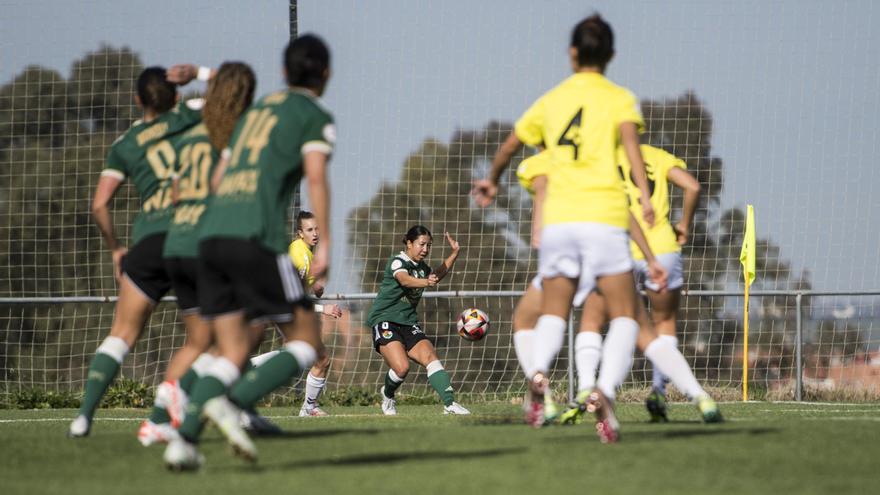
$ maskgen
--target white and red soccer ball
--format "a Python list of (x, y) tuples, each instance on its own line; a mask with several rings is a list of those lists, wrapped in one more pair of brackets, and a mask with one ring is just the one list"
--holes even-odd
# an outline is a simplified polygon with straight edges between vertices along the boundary
[(457, 322), (457, 329), (460, 336), (466, 340), (475, 341), (481, 340), (485, 336), (489, 329), (490, 323), (489, 318), (486, 313), (479, 309), (473, 308), (469, 308), (462, 312)]

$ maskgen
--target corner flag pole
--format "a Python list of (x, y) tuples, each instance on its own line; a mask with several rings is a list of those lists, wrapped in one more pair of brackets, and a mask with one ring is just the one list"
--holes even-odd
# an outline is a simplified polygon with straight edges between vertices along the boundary
[(744, 320), (743, 325), (744, 329), (743, 348), (743, 369), (742, 378), (743, 402), (748, 401), (748, 366), (749, 358), (748, 345), (749, 323), (749, 288), (756, 276), (755, 222), (754, 217), (754, 209), (752, 205), (747, 205), (747, 215), (742, 247), (741, 249), (740, 260), (743, 267), (744, 283)]

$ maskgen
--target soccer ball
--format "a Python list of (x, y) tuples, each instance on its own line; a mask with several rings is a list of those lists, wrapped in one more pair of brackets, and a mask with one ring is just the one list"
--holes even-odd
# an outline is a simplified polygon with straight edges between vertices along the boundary
[(482, 339), (488, 331), (490, 324), (489, 317), (482, 310), (474, 308), (469, 308), (462, 312), (457, 323), (457, 329), (460, 336), (466, 340), (475, 341)]

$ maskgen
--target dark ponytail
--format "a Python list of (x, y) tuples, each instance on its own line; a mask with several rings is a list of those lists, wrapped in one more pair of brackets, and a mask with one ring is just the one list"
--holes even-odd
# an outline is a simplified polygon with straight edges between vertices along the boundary
[(431, 239), (433, 239), (431, 232), (425, 227), (421, 225), (415, 225), (410, 228), (403, 239), (403, 243), (406, 244), (409, 242), (413, 242), (421, 236), (426, 235)]

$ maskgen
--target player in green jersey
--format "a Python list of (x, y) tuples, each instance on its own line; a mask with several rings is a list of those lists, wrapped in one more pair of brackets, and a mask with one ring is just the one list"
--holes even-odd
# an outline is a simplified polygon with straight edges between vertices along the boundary
[[(289, 43), (284, 58), (289, 89), (265, 96), (246, 111), (237, 124), (212, 181), (212, 195), (200, 225), (198, 298), (201, 315), (210, 321), (219, 353), (205, 374), (194, 385), (179, 438), (170, 442), (164, 454), (165, 465), (175, 470), (197, 469), (203, 460), (196, 447), (203, 426), (202, 414), (213, 422), (228, 439), (235, 452), (248, 460), (256, 460), (256, 448), (239, 423), (240, 412), (311, 366), (324, 351), (312, 302), (307, 296), (288, 255), (288, 211), (294, 189), (305, 175), (313, 211), (324, 238), (316, 249), (310, 272), (322, 283), (329, 268), (329, 200), (326, 169), (336, 135), (332, 117), (319, 100), (330, 76), (330, 52), (321, 39), (307, 34)], [(282, 351), (238, 380), (252, 347), (249, 329), (254, 325), (275, 322), (287, 339)]]
[(372, 329), (375, 350), (380, 353), (390, 369), (386, 375), (384, 385), (380, 391), (382, 398), (382, 410), (385, 415), (397, 415), (395, 393), (409, 373), (410, 359), (425, 367), (431, 385), (443, 401), (445, 414), (468, 415), (469, 411), (455, 401), (449, 375), (444, 369), (432, 344), (421, 327), (416, 309), (425, 288), (436, 286), (450, 271), (460, 251), (459, 243), (446, 232), (445, 236), (452, 253), (434, 270), (424, 262), (430, 253), (433, 238), (429, 230), (421, 225), (412, 226), (403, 239), (405, 250), (389, 258), (379, 290), (367, 318), (368, 324)]
[[(175, 155), (175, 142), (189, 129), (200, 121), (200, 102), (192, 101), (176, 105), (179, 98), (175, 85), (166, 78), (166, 69), (159, 67), (149, 67), (139, 74), (135, 102), (143, 111), (143, 118), (137, 122), (110, 147), (105, 168), (100, 177), (91, 206), (91, 211), (107, 247), (111, 251), (115, 276), (119, 285), (119, 294), (109, 335), (98, 348), (90, 364), (84, 397), (77, 416), (70, 425), (67, 435), (73, 438), (88, 436), (95, 410), (107, 389), (118, 373), (122, 362), (138, 338), (156, 304), (171, 287), (162, 259), (162, 249), (171, 215), (170, 185)], [(127, 249), (116, 237), (109, 205), (118, 188), (130, 177), (140, 197), (141, 207), (132, 227), (131, 249)]]
[[(187, 400), (187, 395), (199, 374), (203, 373), (212, 359), (209, 354), (199, 357), (208, 350), (213, 341), (208, 324), (200, 318), (197, 295), (198, 249), (198, 229), (199, 221), (206, 208), (211, 175), (219, 159), (220, 151), (226, 147), (239, 117), (253, 101), (256, 80), (252, 69), (244, 63), (228, 62), (221, 65), (208, 85), (203, 113), (203, 122), (186, 131), (176, 144), (175, 178), (172, 187), (174, 213), (166, 236), (163, 254), (166, 268), (176, 295), (181, 314), (187, 333), (184, 345), (174, 353), (168, 364), (164, 382), (158, 386), (152, 416), (142, 423), (138, 436), (142, 444), (147, 446), (158, 441), (168, 441), (163, 425), (169, 422), (176, 428), (182, 421)], [(198, 69), (194, 66), (176, 66), (171, 69), (188, 72), (187, 80), (195, 77)]]

